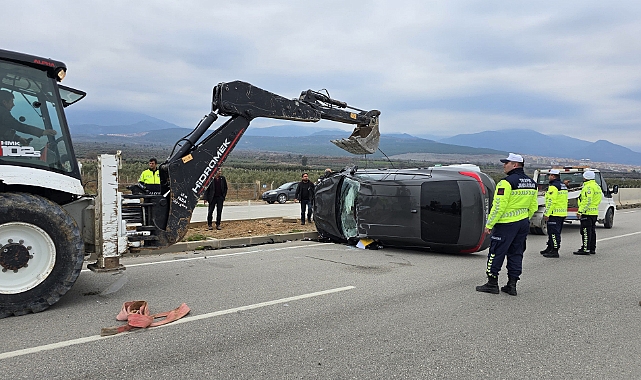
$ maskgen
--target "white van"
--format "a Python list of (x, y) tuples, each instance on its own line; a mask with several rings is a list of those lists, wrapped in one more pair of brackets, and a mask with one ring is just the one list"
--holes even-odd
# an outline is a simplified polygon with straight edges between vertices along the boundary
[[(595, 172), (595, 182), (600, 185), (603, 192), (603, 197), (599, 207), (599, 213), (597, 219), (597, 223), (603, 224), (604, 228), (612, 228), (613, 226), (616, 207), (612, 195), (618, 193), (618, 187), (616, 184), (613, 189), (609, 189), (599, 170), (586, 167), (554, 167), (560, 171), (560, 180), (565, 183), (568, 188), (568, 214), (565, 220), (566, 223), (571, 223), (578, 220), (576, 213), (578, 209), (578, 200), (583, 184), (583, 172), (589, 170)], [(548, 176), (551, 169), (535, 170), (533, 178), (538, 188), (538, 202), (539, 208), (530, 221), (530, 232), (536, 234), (547, 234), (547, 225), (543, 221), (543, 214), (545, 210), (545, 199), (544, 197), (549, 185), (549, 181)]]

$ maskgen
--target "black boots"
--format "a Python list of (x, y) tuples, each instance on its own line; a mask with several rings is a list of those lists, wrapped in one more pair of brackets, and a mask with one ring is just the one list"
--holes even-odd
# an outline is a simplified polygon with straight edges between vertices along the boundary
[(545, 253), (543, 253), (543, 257), (550, 258), (558, 258), (559, 256), (558, 249), (552, 249)]
[[(488, 280), (486, 284), (476, 287), (476, 291), (489, 293), (494, 294), (499, 294), (498, 277), (494, 277), (488, 276)], [(506, 285), (500, 288), (500, 290), (510, 295), (515, 296), (517, 295), (516, 285), (519, 278), (509, 277)]]
[(498, 277), (496, 277), (488, 276), (488, 280), (486, 284), (479, 286), (476, 287), (476, 291), (489, 293), (494, 294), (499, 294)]
[[(517, 278), (509, 277), (508, 280), (507, 284), (505, 286), (501, 287), (501, 291), (502, 291), (509, 294), (509, 295), (516, 296), (517, 294), (516, 284), (519, 279)], [(558, 252), (557, 250), (557, 256), (555, 257), (558, 257)], [(545, 256), (548, 257), (553, 257), (551, 256)]]
[(549, 246), (547, 247), (543, 250), (539, 252), (543, 255), (549, 252), (551, 251), (549, 250), (551, 250)]
[(590, 252), (588, 251), (583, 250), (583, 248), (582, 248), (574, 252), (573, 253), (573, 254), (578, 255), (590, 255)]

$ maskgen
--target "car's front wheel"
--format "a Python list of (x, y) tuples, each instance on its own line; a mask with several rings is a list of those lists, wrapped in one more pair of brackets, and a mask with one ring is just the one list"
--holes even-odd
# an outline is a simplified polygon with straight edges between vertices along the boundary
[(286, 203), (287, 199), (287, 198), (286, 194), (279, 194), (277, 199), (280, 204), (282, 204)]
[(606, 213), (604, 220), (604, 227), (608, 229), (612, 228), (613, 227), (614, 219), (614, 210), (611, 208), (610, 207)]

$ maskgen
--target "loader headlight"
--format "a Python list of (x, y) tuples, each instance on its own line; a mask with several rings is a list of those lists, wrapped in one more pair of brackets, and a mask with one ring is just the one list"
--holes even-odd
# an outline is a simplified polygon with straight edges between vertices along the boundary
[(62, 68), (58, 68), (56, 74), (58, 81), (62, 81), (65, 77), (66, 75), (66, 71)]

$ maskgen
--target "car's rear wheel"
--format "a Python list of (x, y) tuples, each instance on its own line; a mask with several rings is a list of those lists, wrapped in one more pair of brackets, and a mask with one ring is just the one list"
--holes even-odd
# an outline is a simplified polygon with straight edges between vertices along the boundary
[(286, 203), (287, 199), (287, 195), (285, 194), (279, 194), (277, 199), (280, 204), (282, 204)]
[(614, 210), (611, 208), (610, 207), (606, 213), (604, 220), (604, 227), (608, 229), (612, 228), (613, 227), (614, 219)]

